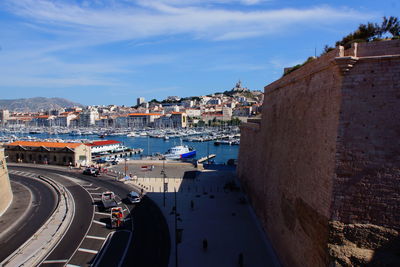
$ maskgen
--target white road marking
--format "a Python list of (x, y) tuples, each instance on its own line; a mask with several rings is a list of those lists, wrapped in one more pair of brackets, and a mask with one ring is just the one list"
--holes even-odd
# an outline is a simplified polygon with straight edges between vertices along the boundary
[(103, 215), (110, 216), (110, 214), (108, 213), (99, 212), (95, 212), (95, 214)]
[(86, 238), (100, 240), (106, 240), (106, 238), (102, 237), (88, 235), (87, 234)]
[(89, 187), (93, 185), (94, 184), (84, 184), (81, 186), (88, 187)]
[(42, 264), (55, 263), (64, 263), (68, 262), (68, 259), (65, 259), (61, 260), (46, 260), (42, 262)]
[(106, 223), (95, 220), (93, 220), (93, 222), (98, 224), (101, 225), (106, 226), (107, 224)]
[(66, 267), (82, 267), (79, 265), (67, 264)]
[(100, 198), (93, 198), (94, 201), (100, 201), (102, 199)]
[(119, 205), (121, 205), (123, 203), (120, 201), (116, 203)]
[(101, 195), (103, 193), (91, 192), (89, 193), (92, 195)]
[(96, 188), (86, 188), (86, 190), (93, 191), (91, 190), (95, 191), (101, 189), (98, 187)]
[(78, 251), (90, 253), (95, 254), (97, 254), (99, 252), (96, 250), (87, 249), (83, 248), (79, 248)]

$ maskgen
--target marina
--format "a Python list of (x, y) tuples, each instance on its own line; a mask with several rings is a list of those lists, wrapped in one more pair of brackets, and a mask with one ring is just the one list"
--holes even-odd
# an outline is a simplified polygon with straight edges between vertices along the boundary
[[(87, 143), (95, 141), (115, 140), (120, 142), (126, 149), (119, 151), (114, 151), (107, 153), (107, 158), (125, 157), (133, 160), (147, 158), (158, 159), (162, 159), (164, 154), (172, 147), (182, 145), (196, 149), (196, 156), (186, 160), (200, 159), (212, 154), (216, 156), (211, 160), (216, 163), (226, 164), (229, 159), (237, 159), (239, 148), (239, 131), (238, 127), (229, 127), (225, 128), (211, 127), (183, 129), (143, 129), (83, 128), (79, 128), (73, 129), (61, 127), (25, 127), (11, 128), (0, 128), (0, 143), (6, 143), (20, 140), (27, 141), (75, 142), (83, 143)], [(101, 154), (95, 154), (92, 159), (96, 160), (103, 158)], [(226, 145), (216, 145), (216, 142), (221, 142)]]

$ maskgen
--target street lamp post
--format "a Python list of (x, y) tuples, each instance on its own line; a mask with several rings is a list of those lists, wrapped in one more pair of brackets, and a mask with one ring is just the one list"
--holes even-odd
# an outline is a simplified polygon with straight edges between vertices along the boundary
[(166, 198), (165, 191), (166, 191), (165, 180), (166, 176), (165, 171), (165, 157), (163, 160), (163, 167), (161, 172), (163, 176), (163, 207), (165, 207)]
[(124, 166), (125, 172), (125, 178), (127, 175), (127, 158), (124, 159), (125, 163), (125, 168)]
[(177, 206), (177, 198), (176, 189), (174, 189), (175, 203), (175, 252), (176, 262), (175, 267), (178, 267), (178, 233), (177, 222), (179, 214), (178, 215)]

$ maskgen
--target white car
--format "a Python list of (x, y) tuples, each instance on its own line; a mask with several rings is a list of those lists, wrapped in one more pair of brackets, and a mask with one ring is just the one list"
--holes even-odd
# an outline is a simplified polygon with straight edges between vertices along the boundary
[(139, 203), (141, 201), (141, 197), (140, 197), (139, 193), (132, 191), (127, 195), (127, 197), (131, 204), (132, 203)]

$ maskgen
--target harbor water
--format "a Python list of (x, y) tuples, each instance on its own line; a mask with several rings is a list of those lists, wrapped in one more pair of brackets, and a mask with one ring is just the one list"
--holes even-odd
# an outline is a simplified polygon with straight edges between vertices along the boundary
[[(230, 159), (237, 159), (238, 157), (239, 145), (225, 145), (223, 144), (216, 146), (213, 141), (195, 142), (183, 141), (179, 138), (170, 138), (168, 141), (161, 138), (152, 138), (147, 136), (143, 137), (128, 137), (124, 135), (108, 136), (104, 139), (100, 139), (98, 135), (79, 135), (79, 136), (68, 134), (57, 134), (57, 135), (45, 133), (34, 134), (20, 133), (14, 133), (12, 134), (20, 138), (30, 136), (34, 138), (45, 139), (54, 139), (75, 140), (80, 139), (99, 140), (114, 140), (122, 142), (126, 146), (130, 148), (141, 148), (145, 151), (140, 155), (134, 155), (133, 158), (139, 158), (142, 156), (153, 155), (158, 153), (162, 154), (166, 153), (168, 149), (174, 146), (182, 144), (196, 149), (196, 158), (198, 159), (211, 154), (215, 154), (214, 162), (221, 164), (226, 163)], [(3, 133), (2, 136), (7, 135)]]

